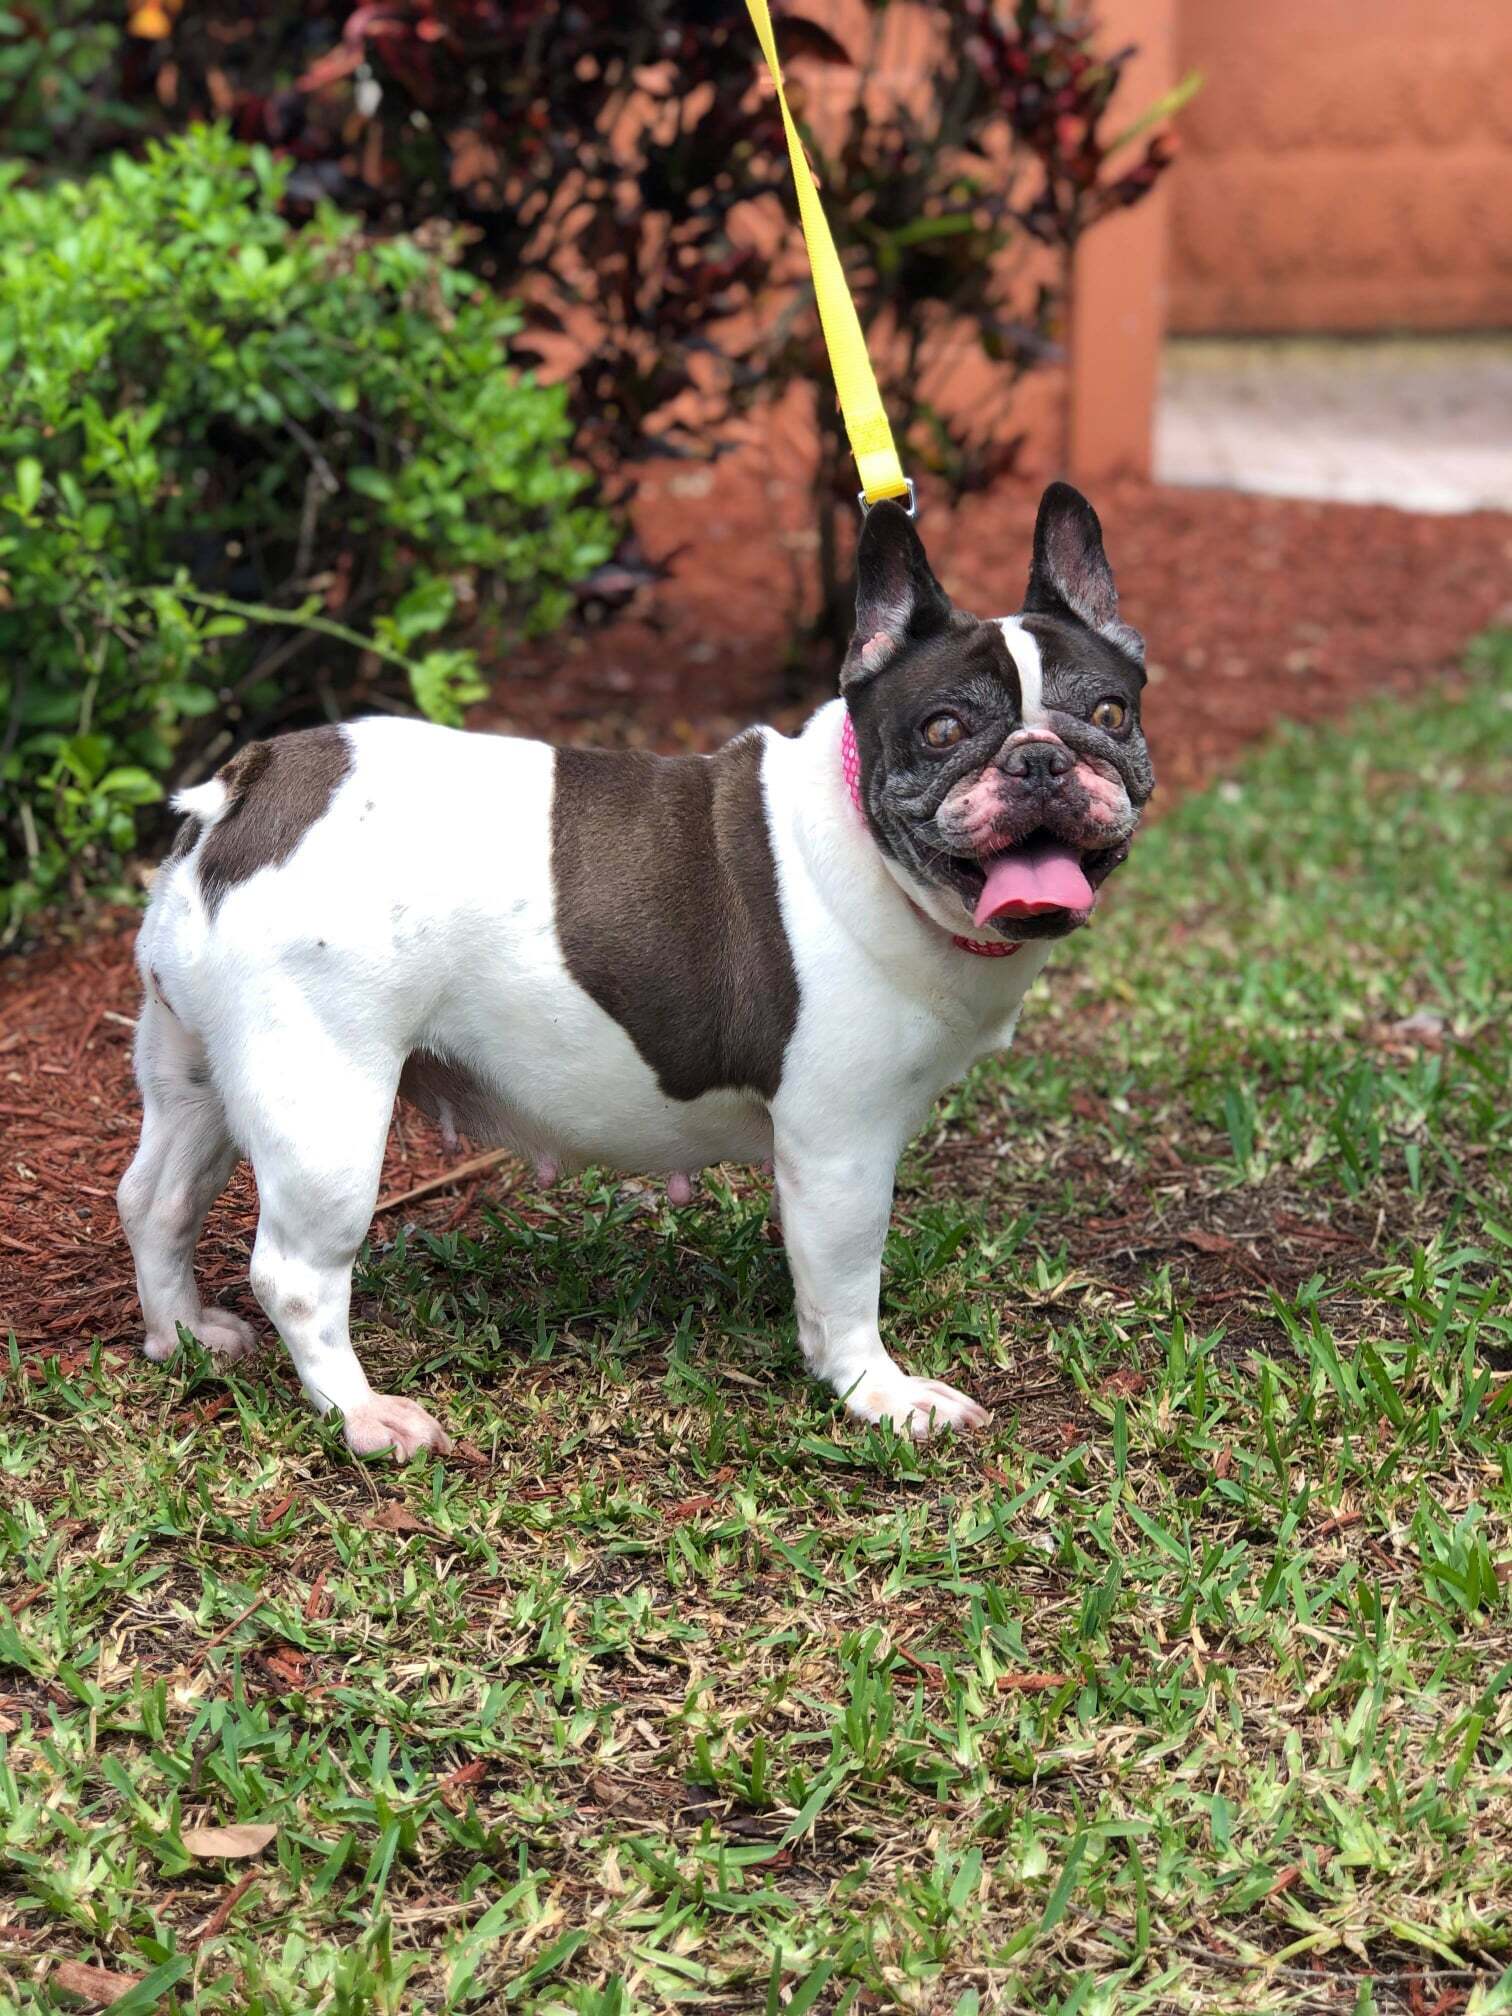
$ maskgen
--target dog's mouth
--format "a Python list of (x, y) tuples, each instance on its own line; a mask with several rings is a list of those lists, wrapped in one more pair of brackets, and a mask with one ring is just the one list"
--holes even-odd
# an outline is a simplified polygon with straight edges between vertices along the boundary
[(1127, 845), (1084, 850), (1041, 827), (1007, 849), (981, 857), (951, 856), (946, 863), (950, 877), (969, 908), (976, 927), (989, 926), (1004, 936), (1042, 938), (1062, 935), (1087, 923), (1096, 902), (1098, 885), (1127, 852)]

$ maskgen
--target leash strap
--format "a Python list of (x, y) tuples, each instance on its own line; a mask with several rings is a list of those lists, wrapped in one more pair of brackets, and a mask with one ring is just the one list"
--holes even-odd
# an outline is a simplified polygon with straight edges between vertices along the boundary
[(786, 134), (796, 188), (799, 212), (813, 279), (817, 305), (843, 419), (861, 481), (864, 507), (885, 498), (906, 497), (912, 506), (912, 488), (903, 473), (846, 279), (785, 91), (768, 0), (747, 0), (747, 6), (774, 84)]

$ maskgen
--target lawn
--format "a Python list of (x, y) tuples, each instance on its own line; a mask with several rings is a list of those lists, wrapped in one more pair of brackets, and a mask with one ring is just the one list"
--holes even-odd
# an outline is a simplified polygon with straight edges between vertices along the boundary
[(1012, 1057), (974, 1075), (903, 1167), (884, 1317), (907, 1365), (951, 1378), (997, 1410), (989, 1433), (919, 1449), (845, 1421), (802, 1375), (762, 1185), (739, 1171), (676, 1214), (642, 1186), (583, 1182), (544, 1200), (505, 1187), (484, 1222), (372, 1251), (362, 1271), (362, 1355), (376, 1382), (414, 1392), (467, 1441), (449, 1464), (360, 1465), (295, 1402), (286, 1364), (227, 1381), (193, 1351), (167, 1372), (115, 1351), (26, 1381), (13, 1345), (4, 1409), (0, 1975), (10, 2008), (76, 2010), (102, 1967), (133, 2011), (789, 2011), (1512, 2011), (1512, 1399), (1508, 872), (1512, 845), (1512, 638), (1453, 686), (1323, 734), (1292, 731), (1142, 839), (1105, 918), (1051, 967)]

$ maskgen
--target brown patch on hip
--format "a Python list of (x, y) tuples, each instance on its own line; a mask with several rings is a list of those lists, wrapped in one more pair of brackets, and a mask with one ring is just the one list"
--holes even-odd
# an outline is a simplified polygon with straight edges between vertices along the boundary
[(226, 808), (210, 828), (198, 853), (196, 869), (207, 906), (213, 914), (226, 891), (264, 868), (278, 866), (290, 858), (312, 826), (324, 815), (336, 790), (352, 766), (350, 742), (341, 727), (323, 726), (247, 745), (215, 773), (229, 795)]
[(718, 1088), (750, 1089), (770, 1100), (778, 1089), (786, 1047), (797, 1019), (799, 986), (781, 915), (761, 777), (764, 740), (742, 736), (711, 757), (656, 757), (637, 752), (558, 751), (552, 817), (552, 867), (558, 937), (569, 972), (597, 1004), (623, 1027), (669, 1097), (689, 1101)]

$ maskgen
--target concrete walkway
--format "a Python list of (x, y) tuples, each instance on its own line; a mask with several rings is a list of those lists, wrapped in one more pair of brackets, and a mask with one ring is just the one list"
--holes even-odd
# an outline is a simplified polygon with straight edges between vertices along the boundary
[(1172, 339), (1166, 347), (1155, 434), (1155, 476), (1161, 482), (1341, 501), (1383, 503), (1419, 511), (1452, 513), (1480, 508), (1512, 509), (1512, 338), (1506, 337), (1267, 340)]

